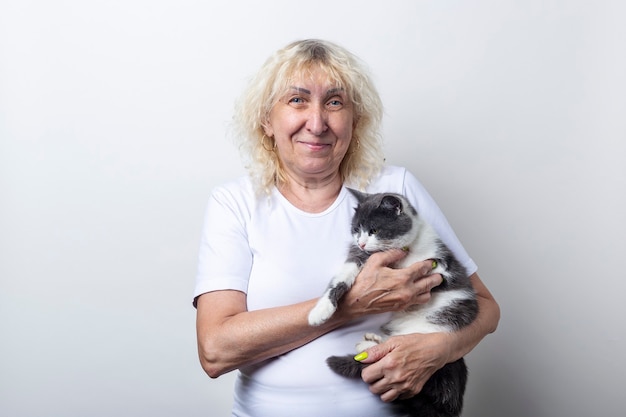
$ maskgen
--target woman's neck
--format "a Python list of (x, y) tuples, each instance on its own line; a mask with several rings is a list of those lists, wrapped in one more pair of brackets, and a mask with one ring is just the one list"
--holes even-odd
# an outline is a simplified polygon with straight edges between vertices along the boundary
[(309, 181), (299, 180), (291, 177), (284, 183), (277, 186), (280, 193), (293, 205), (303, 211), (313, 213), (318, 213), (324, 211), (333, 204), (340, 192), (342, 185), (341, 176), (337, 173), (331, 177), (320, 180)]

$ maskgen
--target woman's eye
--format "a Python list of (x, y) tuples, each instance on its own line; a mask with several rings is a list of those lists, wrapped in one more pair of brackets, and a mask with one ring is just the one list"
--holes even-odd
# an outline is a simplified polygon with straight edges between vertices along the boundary
[(340, 108), (343, 106), (343, 102), (342, 101), (337, 99), (334, 99), (329, 101), (328, 100), (327, 105), (330, 107), (336, 109), (336, 108)]
[(289, 101), (289, 103), (300, 104), (304, 103), (304, 100), (300, 97), (292, 97)]

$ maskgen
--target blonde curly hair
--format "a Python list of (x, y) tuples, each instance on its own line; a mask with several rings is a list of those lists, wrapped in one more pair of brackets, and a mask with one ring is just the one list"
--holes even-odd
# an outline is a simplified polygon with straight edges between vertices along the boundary
[(318, 68), (325, 72), (330, 82), (345, 90), (354, 107), (354, 123), (352, 140), (339, 169), (343, 181), (359, 188), (364, 188), (380, 170), (384, 162), (380, 132), (383, 110), (381, 99), (368, 74), (365, 65), (354, 55), (342, 47), (328, 41), (313, 39), (307, 39), (294, 42), (279, 50), (269, 58), (257, 73), (250, 80), (240, 99), (236, 102), (231, 134), (238, 145), (246, 167), (258, 193), (270, 193), (273, 186), (283, 184), (286, 180), (277, 152), (268, 149), (263, 125), (267, 122), (271, 110), (291, 84), (293, 79), (306, 75), (313, 67)]

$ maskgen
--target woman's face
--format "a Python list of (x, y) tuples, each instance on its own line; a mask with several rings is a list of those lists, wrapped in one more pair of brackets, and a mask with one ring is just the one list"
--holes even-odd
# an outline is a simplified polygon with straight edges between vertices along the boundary
[(352, 104), (345, 91), (330, 83), (324, 73), (319, 68), (312, 70), (310, 77), (297, 78), (271, 110), (268, 122), (264, 125), (266, 135), (275, 139), (276, 149), (283, 168), (291, 179), (304, 182), (322, 180), (336, 174), (349, 146), (352, 136), (354, 114)]

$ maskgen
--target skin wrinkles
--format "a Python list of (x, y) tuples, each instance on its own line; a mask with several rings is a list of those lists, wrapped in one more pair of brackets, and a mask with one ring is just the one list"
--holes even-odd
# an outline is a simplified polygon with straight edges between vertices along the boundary
[[(354, 113), (352, 104), (344, 89), (331, 82), (321, 69), (313, 68), (310, 76), (297, 79), (272, 109), (263, 127), (266, 135), (274, 139), (281, 166), (288, 180), (280, 189), (281, 193), (301, 208), (312, 210), (321, 211), (330, 205), (341, 189), (341, 179), (339, 175), (339, 167), (351, 143), (353, 131)], [(310, 196), (310, 190), (327, 187), (325, 195)], [(313, 209), (312, 203), (318, 203)]]

